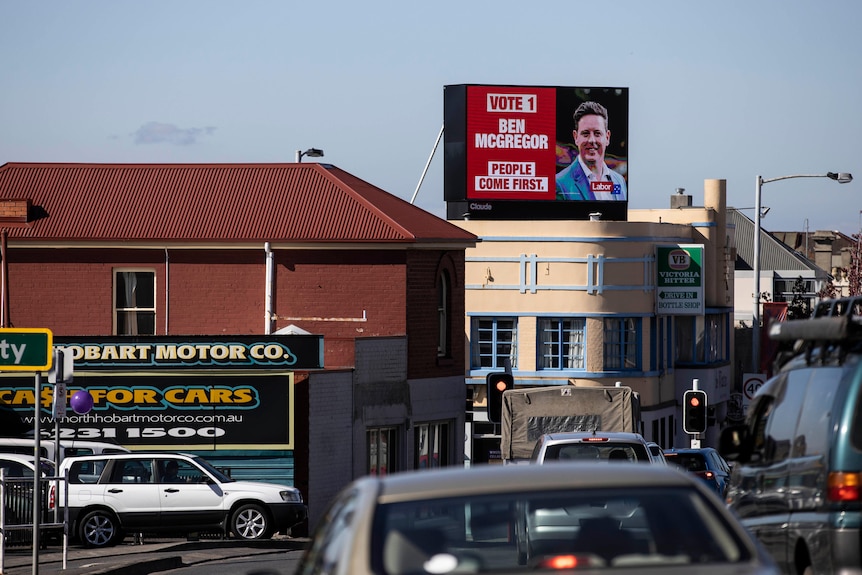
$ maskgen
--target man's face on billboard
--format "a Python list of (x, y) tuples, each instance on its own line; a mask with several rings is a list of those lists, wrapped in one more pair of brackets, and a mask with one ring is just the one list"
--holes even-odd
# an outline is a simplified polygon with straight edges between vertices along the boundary
[(604, 117), (597, 115), (586, 115), (581, 118), (576, 129), (573, 133), (575, 141), (579, 151), (579, 155), (588, 166), (592, 166), (604, 161), (605, 150), (609, 142), (610, 133), (606, 128)]

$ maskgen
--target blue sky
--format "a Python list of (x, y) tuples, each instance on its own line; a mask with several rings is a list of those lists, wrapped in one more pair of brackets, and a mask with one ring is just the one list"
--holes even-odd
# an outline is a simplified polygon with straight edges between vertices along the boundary
[[(755, 178), (851, 171), (858, 179), (844, 186), (824, 178), (788, 179), (763, 186), (763, 205), (772, 208), (762, 222), (766, 230), (835, 230), (856, 234), (862, 224), (862, 38), (859, 27), (862, 5), (858, 0), (722, 0), (617, 0), (613, 2), (474, 0), (428, 2), (245, 0), (241, 1), (6, 0), (0, 4), (0, 164), (11, 161), (90, 162), (293, 162), (298, 149), (323, 148), (326, 161), (410, 201), (443, 123), (443, 86), (462, 83), (556, 86), (620, 86), (630, 88), (629, 165), (630, 208), (666, 208), (676, 188), (683, 187), (702, 205), (704, 179), (727, 179), (729, 205), (753, 208)], [(442, 143), (414, 203), (444, 218)]]

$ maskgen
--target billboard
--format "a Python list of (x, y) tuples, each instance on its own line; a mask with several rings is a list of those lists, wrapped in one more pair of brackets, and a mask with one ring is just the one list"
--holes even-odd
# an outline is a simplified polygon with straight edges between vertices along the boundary
[(705, 315), (704, 295), (705, 284), (703, 276), (704, 246), (699, 244), (656, 245), (656, 313), (662, 315)]
[(508, 86), (492, 85), (452, 85), (444, 87), (444, 193), (448, 219), (588, 219), (591, 213), (601, 213), (601, 219), (626, 220), (628, 199), (628, 88)]

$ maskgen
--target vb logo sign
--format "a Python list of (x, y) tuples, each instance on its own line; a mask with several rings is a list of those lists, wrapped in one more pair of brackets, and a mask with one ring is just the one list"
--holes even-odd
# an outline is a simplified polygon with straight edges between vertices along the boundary
[(684, 270), (689, 268), (691, 261), (689, 253), (682, 249), (674, 249), (668, 253), (668, 264), (671, 269), (676, 270)]

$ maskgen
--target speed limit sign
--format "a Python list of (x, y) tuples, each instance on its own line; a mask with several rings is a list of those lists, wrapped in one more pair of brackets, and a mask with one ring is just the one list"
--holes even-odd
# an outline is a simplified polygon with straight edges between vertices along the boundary
[(746, 374), (743, 374), (743, 386), (742, 386), (744, 397), (743, 405), (744, 411), (747, 412), (747, 408), (758, 389), (765, 383), (766, 379), (765, 374), (759, 374), (750, 373)]

